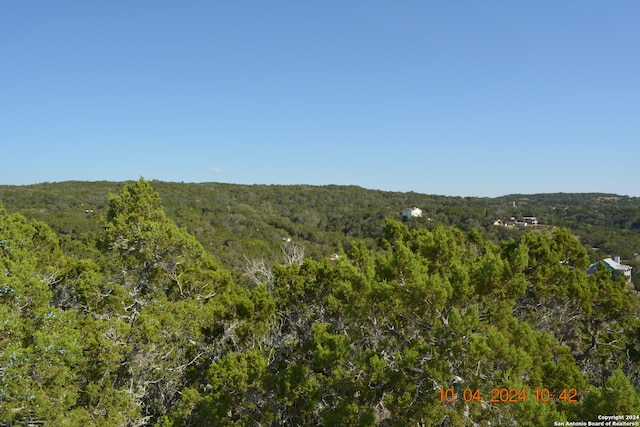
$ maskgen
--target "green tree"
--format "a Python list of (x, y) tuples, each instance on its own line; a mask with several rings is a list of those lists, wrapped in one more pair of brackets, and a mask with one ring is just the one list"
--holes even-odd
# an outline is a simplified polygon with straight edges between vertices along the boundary
[(119, 365), (113, 379), (113, 389), (127, 389), (133, 400), (142, 409), (138, 423), (154, 423), (169, 413), (174, 405), (181, 401), (181, 391), (187, 383), (194, 390), (208, 378), (203, 374), (211, 363), (230, 354), (243, 351), (260, 342), (260, 334), (271, 315), (273, 306), (263, 287), (258, 287), (251, 292), (237, 287), (230, 276), (202, 246), (195, 238), (169, 220), (164, 212), (158, 195), (145, 179), (123, 186), (121, 194), (110, 196), (105, 235), (102, 240), (102, 247), (110, 252), (112, 261), (108, 273), (114, 289), (122, 289), (106, 297), (116, 299), (122, 308), (119, 312), (114, 311), (109, 324), (114, 324), (112, 341), (118, 347)]
[(56, 282), (55, 274), (58, 265), (62, 263), (60, 251), (55, 236), (48, 227), (41, 223), (28, 223), (23, 216), (8, 214), (0, 204), (0, 314), (3, 320), (0, 327), (0, 419), (12, 422), (33, 419), (56, 423), (61, 423), (71, 416), (80, 392), (80, 386), (74, 368), (83, 361), (80, 331), (74, 323), (74, 313), (64, 311), (50, 305), (52, 295), (49, 285)]
[(590, 391), (583, 400), (582, 404), (571, 411), (570, 415), (576, 419), (587, 420), (596, 420), (598, 415), (607, 414), (640, 414), (640, 391), (632, 385), (631, 379), (624, 374), (622, 370), (616, 369), (601, 387), (596, 388)]

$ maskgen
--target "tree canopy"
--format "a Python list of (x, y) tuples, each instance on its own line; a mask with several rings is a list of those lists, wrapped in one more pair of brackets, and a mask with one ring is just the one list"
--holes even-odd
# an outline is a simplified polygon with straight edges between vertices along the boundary
[[(520, 232), (499, 238), (481, 229), (428, 220), (403, 223), (391, 215), (371, 216), (373, 222), (381, 221), (380, 232), (366, 232), (370, 220), (361, 215), (340, 232), (343, 237), (326, 239), (306, 223), (331, 228), (331, 220), (305, 210), (286, 216), (274, 215), (264, 204), (263, 215), (269, 223), (291, 228), (286, 236), (271, 233), (249, 253), (239, 254), (224, 239), (243, 239), (244, 227), (234, 236), (214, 223), (196, 232), (165, 212), (164, 201), (149, 180), (127, 183), (106, 198), (102, 216), (90, 216), (97, 225), (65, 233), (0, 207), (0, 424), (40, 421), (48, 425), (126, 426), (275, 425), (351, 425), (358, 426), (427, 425), (553, 425), (554, 421), (596, 420), (599, 414), (640, 414), (640, 303), (624, 281), (603, 267), (588, 276), (589, 252), (568, 228), (559, 227)], [(214, 255), (226, 249), (241, 260), (224, 264)], [(211, 200), (208, 209), (225, 209), (223, 194)], [(224, 240), (198, 238), (198, 233), (223, 233)], [(253, 260), (253, 275), (247, 280), (247, 260)], [(311, 247), (313, 239), (322, 240), (320, 249)], [(221, 247), (207, 248), (207, 242), (220, 242)], [(304, 251), (297, 241), (304, 234)]]

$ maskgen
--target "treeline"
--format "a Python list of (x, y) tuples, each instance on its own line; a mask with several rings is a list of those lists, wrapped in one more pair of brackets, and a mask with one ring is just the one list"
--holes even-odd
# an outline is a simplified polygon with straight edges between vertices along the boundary
[[(253, 258), (264, 257), (271, 263), (278, 260), (282, 238), (290, 238), (306, 246), (307, 255), (316, 259), (332, 254), (337, 246), (348, 247), (353, 238), (364, 240), (368, 248), (375, 248), (375, 240), (382, 235), (386, 218), (400, 218), (400, 213), (404, 208), (416, 206), (423, 210), (424, 217), (412, 221), (408, 226), (432, 229), (437, 225), (454, 226), (464, 231), (477, 229), (483, 237), (496, 243), (512, 238), (516, 239), (527, 231), (492, 226), (495, 220), (536, 216), (544, 226), (569, 228), (585, 247), (593, 262), (609, 256), (619, 256), (640, 271), (640, 199), (603, 193), (515, 195), (494, 198), (454, 197), (369, 190), (353, 186), (314, 186), (242, 185), (215, 183), (190, 184), (152, 181), (155, 190), (160, 194), (167, 216), (190, 233), (227, 268), (234, 272), (243, 270), (245, 257)], [(60, 236), (64, 251), (82, 251), (101, 229), (108, 204), (108, 194), (119, 192), (122, 184), (111, 182), (72, 182), (0, 187), (0, 197), (6, 209), (46, 223)], [(233, 279), (243, 281), (242, 276), (236, 274)]]
[[(224, 200), (230, 193), (213, 194), (206, 199), (180, 193), (160, 197), (162, 185), (142, 180), (119, 188), (105, 199), (93, 199), (93, 206), (65, 199), (70, 208), (82, 212), (67, 224), (62, 216), (54, 228), (0, 207), (0, 424), (40, 421), (47, 425), (143, 426), (274, 425), (506, 425), (541, 426), (569, 420), (596, 420), (599, 414), (640, 414), (640, 303), (606, 268), (588, 276), (589, 254), (568, 228), (523, 232), (496, 243), (477, 228), (466, 229), (426, 220), (405, 224), (393, 219), (398, 213), (394, 205), (380, 220), (371, 205), (359, 212), (374, 211), (371, 222), (382, 221), (381, 231), (359, 238), (335, 229), (335, 247), (324, 237), (312, 257), (312, 234), (299, 243), (309, 223), (330, 225), (327, 219), (313, 216), (317, 207), (305, 198), (306, 188), (292, 194), (274, 192), (270, 212), (278, 212), (288, 196), (309, 209), (292, 209), (287, 217), (270, 216), (269, 204), (253, 205), (231, 212)], [(243, 270), (234, 272), (211, 255), (234, 245), (210, 249), (201, 235), (221, 233), (224, 239), (268, 239), (252, 253), (243, 245)], [(243, 217), (228, 218), (230, 230), (215, 222), (196, 228), (196, 218), (206, 214), (205, 208)], [(33, 215), (54, 216), (52, 209), (40, 213), (36, 204), (24, 208)], [(254, 208), (265, 219), (250, 231)], [(272, 263), (262, 257), (276, 245)], [(17, 205), (19, 193), (4, 199)], [(294, 240), (282, 242), (283, 229)], [(57, 226), (73, 225), (64, 235)], [(177, 207), (171, 216), (165, 204)], [(248, 265), (256, 274), (248, 278)]]

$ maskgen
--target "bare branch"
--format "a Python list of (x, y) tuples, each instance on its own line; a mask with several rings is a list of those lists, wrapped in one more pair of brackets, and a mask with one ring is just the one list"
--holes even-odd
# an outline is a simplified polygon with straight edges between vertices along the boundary
[(301, 265), (303, 262), (305, 254), (305, 246), (301, 245), (294, 242), (287, 242), (281, 245), (281, 249), (284, 255), (284, 264), (288, 266), (293, 265)]
[(274, 273), (272, 267), (268, 264), (264, 258), (256, 259), (250, 259), (245, 255), (243, 255), (246, 262), (244, 273), (255, 285), (266, 284), (269, 289), (273, 284)]

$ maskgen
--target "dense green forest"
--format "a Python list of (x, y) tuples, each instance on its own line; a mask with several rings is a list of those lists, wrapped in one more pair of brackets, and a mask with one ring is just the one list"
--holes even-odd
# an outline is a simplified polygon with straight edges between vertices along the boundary
[[(502, 425), (543, 426), (565, 421), (598, 421), (598, 415), (640, 415), (640, 303), (632, 285), (601, 266), (591, 276), (585, 273), (591, 263), (614, 254), (635, 267), (640, 246), (640, 199), (606, 194), (513, 195), (492, 199), (394, 193), (340, 186), (283, 186), (163, 183), (141, 179), (135, 183), (72, 182), (0, 187), (0, 423), (18, 425), (38, 421), (48, 426), (221, 426), (225, 425), (430, 426)], [(524, 227), (494, 226), (494, 220), (537, 216), (541, 225)], [(401, 222), (400, 211), (413, 205), (423, 209), (423, 217)]]
[[(246, 264), (245, 258), (263, 258), (271, 264), (280, 260), (282, 238), (289, 238), (304, 246), (307, 255), (315, 259), (333, 254), (337, 247), (347, 248), (353, 239), (363, 240), (369, 249), (374, 249), (381, 235), (387, 218), (400, 219), (400, 212), (406, 207), (417, 206), (424, 210), (423, 218), (416, 218), (406, 225), (413, 228), (455, 227), (467, 232), (475, 228), (486, 239), (496, 243), (520, 236), (529, 231), (493, 226), (495, 220), (536, 216), (542, 224), (538, 229), (549, 227), (568, 227), (584, 247), (593, 262), (609, 256), (618, 256), (640, 271), (640, 198), (601, 193), (512, 195), (496, 198), (455, 197), (370, 190), (355, 186), (257, 185), (172, 183), (152, 181), (153, 189), (159, 193), (165, 213), (179, 228), (184, 228), (226, 267), (233, 272), (241, 272)], [(0, 186), (0, 199), (9, 213), (20, 213), (28, 218), (44, 222), (57, 233), (66, 252), (78, 249), (80, 256), (86, 245), (103, 227), (102, 217), (106, 215), (110, 194), (119, 193), (123, 184), (112, 182), (85, 182), (74, 181), (23, 186)], [(243, 281), (242, 275), (234, 278)]]

